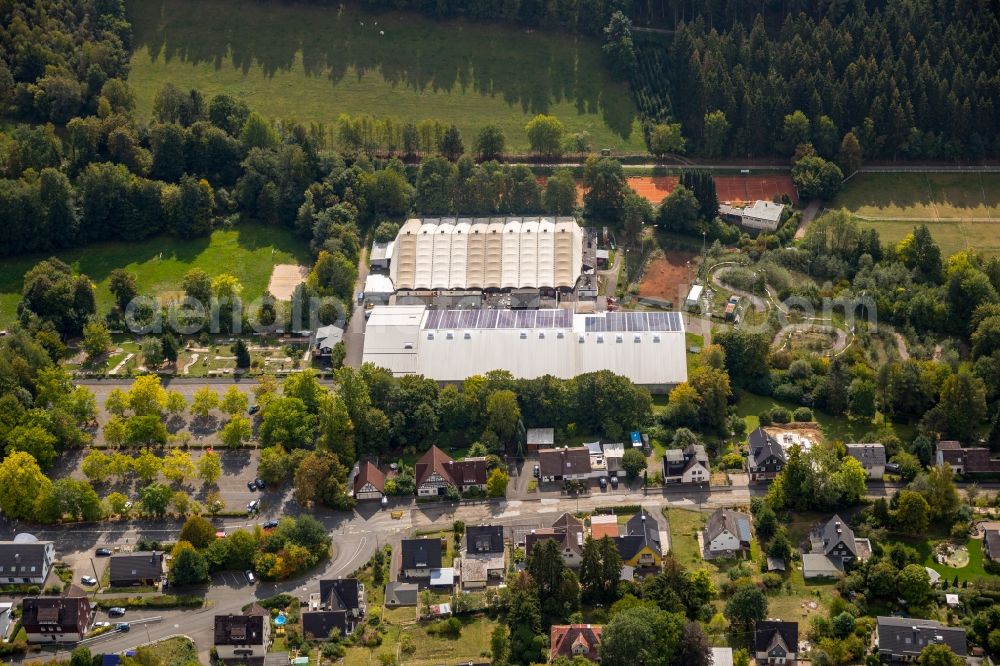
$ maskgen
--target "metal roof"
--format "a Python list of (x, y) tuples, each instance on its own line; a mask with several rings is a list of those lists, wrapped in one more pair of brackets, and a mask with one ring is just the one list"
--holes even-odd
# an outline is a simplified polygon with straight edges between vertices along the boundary
[(511, 288), (530, 287), (573, 288), (582, 271), (583, 231), (574, 218), (500, 217), (494, 218), (416, 218), (408, 220), (399, 230), (395, 243), (389, 272), (397, 289)]
[(452, 311), (428, 310), (423, 306), (375, 306), (366, 325), (363, 361), (387, 369), (395, 375), (418, 374), (440, 381), (458, 381), (494, 370), (507, 370), (516, 378), (534, 378), (546, 375), (567, 379), (585, 373), (608, 370), (641, 385), (675, 385), (688, 379), (683, 319), (644, 316), (641, 330), (627, 330), (633, 319), (601, 315), (574, 314), (566, 310), (514, 311), (500, 310), (474, 310)]

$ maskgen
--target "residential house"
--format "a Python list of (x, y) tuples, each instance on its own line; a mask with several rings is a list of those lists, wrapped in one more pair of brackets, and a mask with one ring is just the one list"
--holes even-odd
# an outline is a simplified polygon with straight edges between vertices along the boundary
[(813, 538), (814, 545), (818, 536), (818, 548), (814, 546), (814, 551), (832, 558), (839, 558), (845, 564), (858, 557), (858, 548), (853, 531), (848, 524), (841, 519), (839, 515), (835, 515), (820, 528), (818, 532)]
[(462, 557), (458, 564), (463, 589), (483, 588), (491, 581), (498, 582), (502, 581), (506, 566), (505, 557), (505, 544), (502, 526), (482, 525), (466, 527), (465, 535), (465, 549)]
[(568, 567), (575, 568), (581, 564), (584, 539), (584, 527), (582, 521), (568, 513), (564, 513), (548, 528), (536, 529), (525, 535), (524, 547), (525, 553), (530, 553), (536, 543), (549, 539), (554, 540), (559, 546), (563, 561)]
[(753, 642), (755, 659), (758, 665), (763, 664), (795, 664), (798, 651), (798, 624), (794, 622), (789, 622), (768, 620), (756, 622)]
[(542, 481), (580, 480), (590, 478), (592, 471), (590, 451), (587, 447), (576, 447), (574, 448), (550, 449), (540, 449), (539, 456), (540, 477)]
[(110, 559), (110, 571), (109, 578), (111, 587), (146, 586), (154, 586), (160, 581), (164, 573), (164, 553), (156, 551), (140, 551), (131, 553), (113, 554)]
[(989, 448), (977, 447), (962, 448), (958, 441), (945, 440), (938, 442), (936, 450), (936, 462), (938, 466), (949, 465), (958, 475), (995, 474), (1000, 473), (1000, 458), (992, 458)]
[(442, 544), (440, 538), (419, 538), (415, 539), (403, 539), (401, 548), (402, 568), (403, 575), (410, 578), (430, 578), (432, 569), (440, 569), (442, 565)]
[(527, 430), (526, 435), (526, 448), (529, 453), (536, 453), (541, 449), (545, 449), (552, 448), (554, 444), (554, 428), (532, 428)]
[(343, 339), (344, 330), (338, 326), (332, 325), (326, 325), (318, 328), (315, 335), (313, 354), (319, 357), (329, 357), (337, 343), (341, 342)]
[(607, 475), (610, 477), (615, 476), (621, 477), (625, 475), (625, 471), (622, 465), (622, 461), (625, 449), (624, 444), (620, 443), (607, 443), (603, 444), (603, 451), (606, 464)]
[(983, 547), (983, 553), (987, 559), (996, 562), (1000, 562), (1000, 529), (993, 527), (986, 530), (984, 534)]
[(660, 567), (662, 563), (662, 553), (659, 526), (655, 518), (644, 509), (640, 509), (625, 525), (621, 533), (615, 540), (619, 552), (625, 565), (640, 568)]
[(597, 479), (608, 476), (608, 470), (603, 449), (599, 441), (587, 443), (583, 445), (588, 448), (590, 459), (590, 465), (591, 471), (587, 478)]
[(709, 458), (703, 445), (690, 444), (686, 449), (668, 449), (663, 458), (663, 466), (664, 482), (668, 484), (679, 483), (707, 483), (711, 477)]
[(358, 500), (379, 500), (384, 496), (385, 484), (385, 474), (375, 465), (372, 462), (368, 461), (360, 465), (358, 473), (354, 479), (354, 497)]
[(27, 634), (28, 643), (70, 643), (79, 641), (86, 637), (94, 617), (89, 598), (84, 594), (75, 593), (71, 596), (47, 597), (30, 597), (23, 599), (21, 623)]
[(886, 454), (884, 446), (879, 443), (853, 443), (845, 445), (849, 456), (858, 460), (867, 473), (869, 479), (882, 479), (884, 475), (886, 463)]
[(40, 541), (29, 535), (19, 535), (12, 541), (0, 541), (0, 584), (27, 584), (44, 585), (50, 569), (55, 558), (55, 552), (54, 541)]
[(478, 457), (456, 462), (439, 448), (433, 445), (416, 463), (415, 471), (418, 496), (443, 496), (450, 486), (461, 492), (476, 488), (484, 491), (488, 476), (485, 457)]
[(310, 596), (309, 610), (301, 614), (303, 634), (311, 636), (315, 639), (323, 640), (331, 636), (331, 631), (336, 631), (339, 636), (344, 637), (352, 634), (357, 626), (364, 618), (366, 611), (365, 586), (356, 578), (320, 580), (320, 592)]
[(550, 661), (560, 657), (572, 659), (577, 656), (581, 656), (595, 662), (599, 661), (599, 649), (603, 626), (586, 624), (571, 624), (569, 625), (552, 625), (550, 629)]
[(708, 555), (733, 555), (738, 552), (749, 551), (752, 537), (751, 530), (751, 517), (747, 514), (729, 509), (723, 508), (715, 511), (709, 516), (703, 533), (704, 549)]
[(398, 581), (393, 581), (386, 584), (385, 595), (385, 601), (386, 605), (391, 607), (406, 606), (414, 606), (418, 605), (419, 588), (418, 584)]
[(712, 660), (711, 662), (712, 666), (733, 666), (733, 650), (729, 647), (712, 647), (711, 650)]
[(618, 519), (617, 515), (592, 515), (590, 528), (591, 538), (597, 540), (606, 537), (613, 538), (617, 538), (620, 534)]
[(963, 658), (967, 656), (966, 632), (964, 628), (943, 626), (938, 621), (926, 619), (879, 616), (877, 620), (876, 637), (875, 641), (880, 658), (884, 661), (893, 662), (912, 662), (917, 660), (921, 651), (930, 644), (945, 644), (957, 655)]
[(748, 437), (749, 452), (748, 467), (749, 476), (751, 481), (771, 481), (783, 469), (787, 461), (784, 451), (777, 439), (759, 427)]
[(219, 659), (245, 662), (250, 659), (264, 659), (270, 644), (271, 622), (269, 612), (254, 602), (242, 615), (215, 615), (214, 643)]

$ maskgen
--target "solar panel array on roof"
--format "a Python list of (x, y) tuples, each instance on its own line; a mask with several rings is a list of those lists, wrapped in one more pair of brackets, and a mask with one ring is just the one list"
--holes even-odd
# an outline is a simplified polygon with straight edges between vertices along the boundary
[(551, 329), (572, 327), (572, 312), (563, 308), (553, 310), (532, 310), (522, 311), (500, 310), (430, 310), (423, 327), (426, 330), (459, 329)]
[(665, 332), (682, 330), (681, 324), (680, 313), (676, 312), (651, 313), (643, 312), (613, 312), (602, 316), (592, 316), (585, 319), (585, 332), (621, 332), (658, 331)]

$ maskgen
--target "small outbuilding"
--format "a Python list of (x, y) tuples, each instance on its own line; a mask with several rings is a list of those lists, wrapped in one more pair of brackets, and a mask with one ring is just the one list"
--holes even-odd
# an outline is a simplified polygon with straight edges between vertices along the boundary
[(700, 302), (703, 292), (703, 285), (692, 285), (685, 299), (685, 308), (690, 309), (696, 309), (700, 307)]
[(537, 452), (541, 449), (553, 448), (554, 442), (554, 428), (532, 428), (527, 430), (526, 435), (526, 446), (528, 452)]
[(395, 240), (385, 242), (374, 242), (369, 256), (369, 264), (370, 268), (375, 269), (387, 270), (390, 268), (395, 247)]

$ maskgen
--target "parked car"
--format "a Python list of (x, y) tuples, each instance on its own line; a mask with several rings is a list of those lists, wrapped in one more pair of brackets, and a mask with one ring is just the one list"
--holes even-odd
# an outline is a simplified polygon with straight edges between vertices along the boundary
[(255, 483), (258, 490), (262, 490), (266, 488), (266, 485), (264, 480), (260, 478), (256, 478), (254, 482)]
[(111, 549), (102, 547), (103, 548), (97, 548), (95, 552), (95, 556), (104, 557), (111, 556), (112, 554)]
[(256, 414), (260, 411), (260, 405), (258, 404), (254, 404), (254, 405), (249, 406), (247, 414), (252, 416)]
[(246, 578), (249, 584), (255, 584), (256, 581), (254, 573), (250, 570), (247, 570), (245, 573)]
[(540, 469), (539, 465), (534, 465), (533, 470), (533, 476), (536, 478), (540, 478)]
[(263, 529), (267, 530), (268, 529), (274, 529), (279, 525), (279, 521), (276, 519), (270, 519), (263, 524)]
[(125, 615), (126, 609), (122, 607), (113, 607), (109, 608), (107, 612), (109, 617), (120, 617)]
[(247, 487), (251, 492), (257, 490), (256, 480), (252, 480), (247, 482)]
[(128, 623), (118, 623), (115, 627), (117, 631), (126, 632), (130, 631), (130, 624)]
[(103, 621), (98, 621), (93, 623), (92, 628), (94, 629), (98, 629), (112, 626), (109, 622)]
[(607, 488), (608, 483), (606, 478), (604, 477), (600, 477), (599, 480), (599, 485), (602, 490), (608, 489)]
[(85, 585), (92, 586), (97, 584), (96, 578), (89, 576), (83, 576), (80, 581)]
[(619, 481), (617, 476), (610, 476), (610, 481), (612, 488), (617, 488), (619, 484)]
[(248, 503), (247, 508), (247, 512), (252, 514), (259, 511), (260, 505), (260, 500), (256, 499)]

